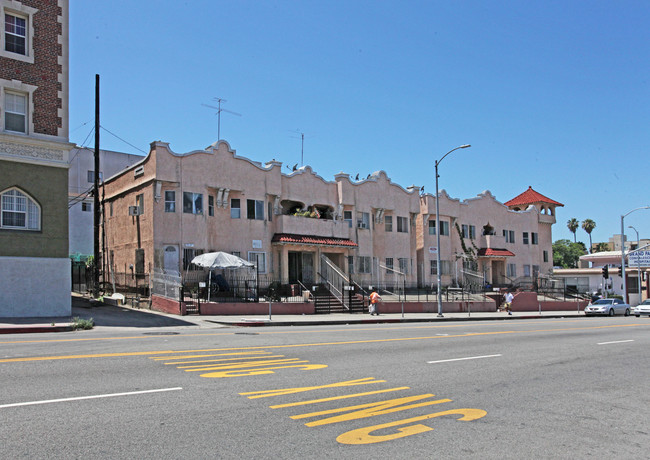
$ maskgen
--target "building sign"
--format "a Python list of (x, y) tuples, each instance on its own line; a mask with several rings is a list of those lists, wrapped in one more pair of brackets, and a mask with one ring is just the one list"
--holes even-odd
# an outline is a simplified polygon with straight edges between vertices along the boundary
[(639, 266), (644, 267), (650, 267), (650, 250), (641, 250), (628, 254), (628, 265), (631, 267), (635, 267)]
[(429, 247), (429, 253), (433, 254), (437, 253), (437, 247)]

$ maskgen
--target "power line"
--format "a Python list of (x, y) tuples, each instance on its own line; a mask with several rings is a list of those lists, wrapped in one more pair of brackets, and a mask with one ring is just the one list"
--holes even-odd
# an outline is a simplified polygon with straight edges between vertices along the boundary
[(100, 125), (100, 128), (130, 146), (138, 150), (146, 155), (149, 152), (147, 152), (132, 144), (113, 133), (104, 127)]

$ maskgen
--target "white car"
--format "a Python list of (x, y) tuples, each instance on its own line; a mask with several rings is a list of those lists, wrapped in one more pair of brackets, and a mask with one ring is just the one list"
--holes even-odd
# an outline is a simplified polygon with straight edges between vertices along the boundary
[(623, 314), (626, 316), (630, 316), (631, 307), (622, 300), (615, 298), (610, 298), (608, 299), (600, 299), (585, 307), (584, 311), (586, 316), (597, 315), (604, 315), (613, 316), (616, 314)]
[(634, 309), (634, 314), (636, 317), (640, 317), (642, 315), (646, 315), (650, 316), (650, 299), (646, 299)]

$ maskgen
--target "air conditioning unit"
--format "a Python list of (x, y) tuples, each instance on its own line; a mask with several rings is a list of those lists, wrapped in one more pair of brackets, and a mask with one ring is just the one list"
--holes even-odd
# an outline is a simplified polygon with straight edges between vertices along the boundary
[(129, 212), (129, 216), (139, 216), (140, 214), (140, 210), (139, 206), (129, 206), (128, 210)]
[(365, 222), (361, 221), (358, 221), (357, 226), (359, 228), (367, 229), (368, 227), (368, 226)]

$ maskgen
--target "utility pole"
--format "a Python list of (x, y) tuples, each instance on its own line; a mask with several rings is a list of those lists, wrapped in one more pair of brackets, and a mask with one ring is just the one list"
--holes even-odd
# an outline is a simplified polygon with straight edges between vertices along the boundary
[(94, 233), (93, 237), (94, 245), (93, 276), (93, 298), (99, 298), (99, 278), (100, 256), (99, 238), (100, 216), (99, 182), (100, 168), (100, 124), (99, 87), (100, 76), (96, 73), (95, 84), (95, 141), (94, 164), (94, 183), (93, 190), (94, 204), (93, 208), (94, 218)]

